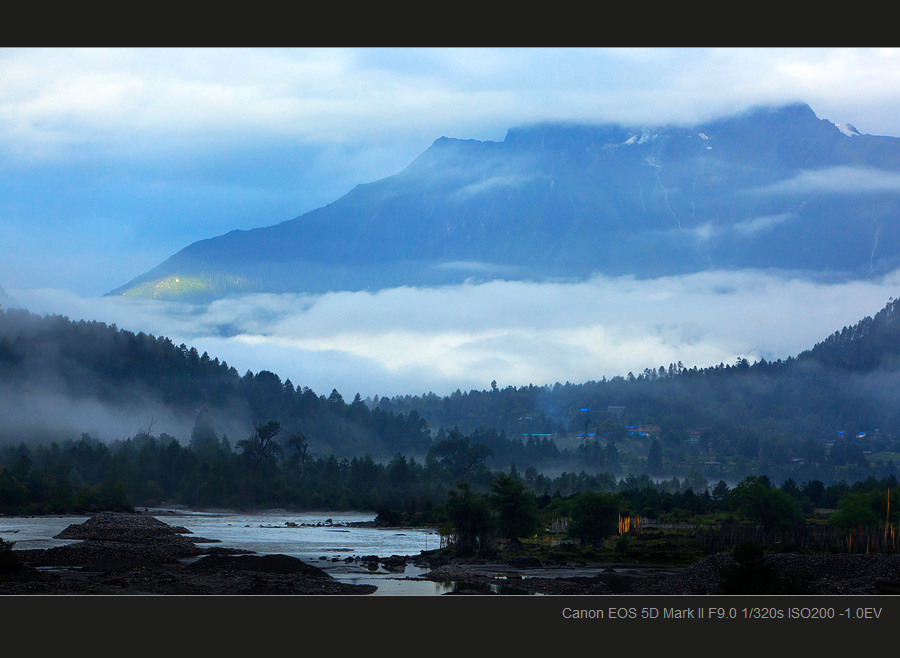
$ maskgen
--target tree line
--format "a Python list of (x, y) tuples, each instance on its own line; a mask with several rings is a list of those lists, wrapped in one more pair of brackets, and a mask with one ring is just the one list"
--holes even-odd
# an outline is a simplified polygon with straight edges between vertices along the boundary
[[(423, 461), (399, 453), (383, 464), (368, 456), (338, 459), (335, 455), (314, 455), (300, 430), (284, 437), (284, 429), (276, 420), (257, 425), (249, 436), (232, 447), (227, 437), (219, 437), (206, 418), (199, 418), (188, 445), (182, 446), (175, 437), (141, 432), (128, 439), (108, 445), (86, 434), (60, 443), (8, 446), (0, 448), (0, 514), (90, 513), (174, 504), (197, 508), (332, 510), (375, 511), (378, 524), (393, 526), (437, 526), (455, 539), (458, 549), (476, 549), (488, 540), (514, 546), (518, 540), (546, 532), (557, 521), (564, 518), (567, 535), (594, 544), (614, 534), (621, 515), (674, 522), (702, 518), (757, 524), (765, 530), (782, 529), (801, 522), (818, 507), (838, 509), (829, 522), (836, 528), (850, 529), (863, 524), (873, 527), (887, 519), (887, 497), (899, 487), (896, 477), (827, 485), (816, 479), (799, 484), (790, 478), (777, 487), (765, 476), (748, 476), (735, 485), (677, 478), (655, 481), (645, 474), (617, 478), (608, 473), (564, 472), (552, 479), (531, 469), (490, 470), (485, 464), (491, 449), (456, 431), (434, 444)], [(900, 501), (891, 509), (891, 522), (897, 521)]]

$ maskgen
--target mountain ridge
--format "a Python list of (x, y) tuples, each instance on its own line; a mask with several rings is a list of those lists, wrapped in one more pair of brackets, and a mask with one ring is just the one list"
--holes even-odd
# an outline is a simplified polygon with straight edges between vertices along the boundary
[[(109, 293), (175, 299), (206, 299), (252, 292), (321, 292), (454, 284), (473, 279), (581, 280), (597, 273), (646, 277), (682, 274), (710, 269), (765, 268), (826, 273), (859, 278), (884, 273), (900, 265), (900, 200), (891, 177), (900, 172), (900, 139), (859, 134), (818, 118), (807, 104), (762, 108), (693, 126), (632, 127), (618, 124), (541, 123), (509, 129), (503, 142), (441, 137), (398, 174), (357, 186), (333, 203), (273, 226), (231, 232), (190, 244), (155, 268)], [(881, 174), (885, 184), (873, 188), (867, 174)], [(858, 171), (869, 185), (853, 184)]]

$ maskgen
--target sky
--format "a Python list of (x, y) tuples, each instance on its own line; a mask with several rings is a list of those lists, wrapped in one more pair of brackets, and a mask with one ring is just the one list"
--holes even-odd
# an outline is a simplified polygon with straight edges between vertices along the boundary
[[(797, 281), (759, 272), (696, 275), (649, 282), (598, 277), (582, 284), (530, 284), (506, 282), (425, 290), (406, 288), (378, 292), (248, 297), (197, 308), (101, 297), (195, 241), (231, 231), (278, 224), (336, 200), (356, 186), (398, 173), (441, 136), (501, 142), (509, 128), (538, 121), (620, 122), (635, 125), (692, 124), (764, 104), (807, 102), (820, 119), (852, 124), (862, 133), (900, 137), (900, 51), (885, 49), (504, 48), (494, 49), (211, 49), (0, 49), (0, 286), (31, 311), (116, 323), (120, 328), (173, 337), (245, 371), (267, 369), (326, 395), (334, 387), (346, 397), (484, 389), (495, 379), (500, 386), (595, 380), (677, 362), (701, 367), (743, 358), (782, 358), (806, 349), (836, 330), (878, 311), (897, 292), (896, 278), (829, 285)], [(224, 323), (238, 327), (237, 335), (221, 335)]]

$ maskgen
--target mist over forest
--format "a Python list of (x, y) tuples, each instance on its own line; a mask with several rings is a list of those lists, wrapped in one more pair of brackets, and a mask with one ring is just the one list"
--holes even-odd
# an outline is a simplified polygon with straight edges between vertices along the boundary
[(900, 446), (900, 387), (900, 302), (891, 300), (884, 308), (794, 356), (770, 361), (745, 359), (697, 369), (678, 362), (587, 382), (471, 389), (441, 396), (434, 393), (346, 399), (334, 388), (327, 396), (266, 370), (242, 373), (218, 358), (165, 337), (127, 331), (99, 322), (37, 315), (20, 308), (0, 311), (0, 386), (3, 392), (0, 438), (5, 445), (69, 443), (88, 438), (115, 447), (143, 435), (194, 448), (198, 423), (212, 430), (217, 445), (240, 454), (238, 444), (272, 421), (283, 430), (275, 441), (284, 450), (291, 435), (301, 434), (312, 455), (348, 460), (364, 457), (386, 464), (400, 455), (423, 463), (436, 446), (452, 437), (485, 447), (486, 467), (554, 476), (567, 472), (605, 473), (618, 477), (689, 478), (696, 482), (736, 481), (749, 474), (765, 474), (777, 482), (787, 479), (832, 481), (892, 476)]

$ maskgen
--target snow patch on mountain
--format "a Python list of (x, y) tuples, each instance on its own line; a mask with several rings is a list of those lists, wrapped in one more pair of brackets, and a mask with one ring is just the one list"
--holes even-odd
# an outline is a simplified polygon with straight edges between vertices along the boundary
[(635, 144), (642, 145), (657, 138), (660, 135), (647, 129), (642, 129), (641, 135), (633, 135), (623, 143), (626, 145), (631, 145)]

